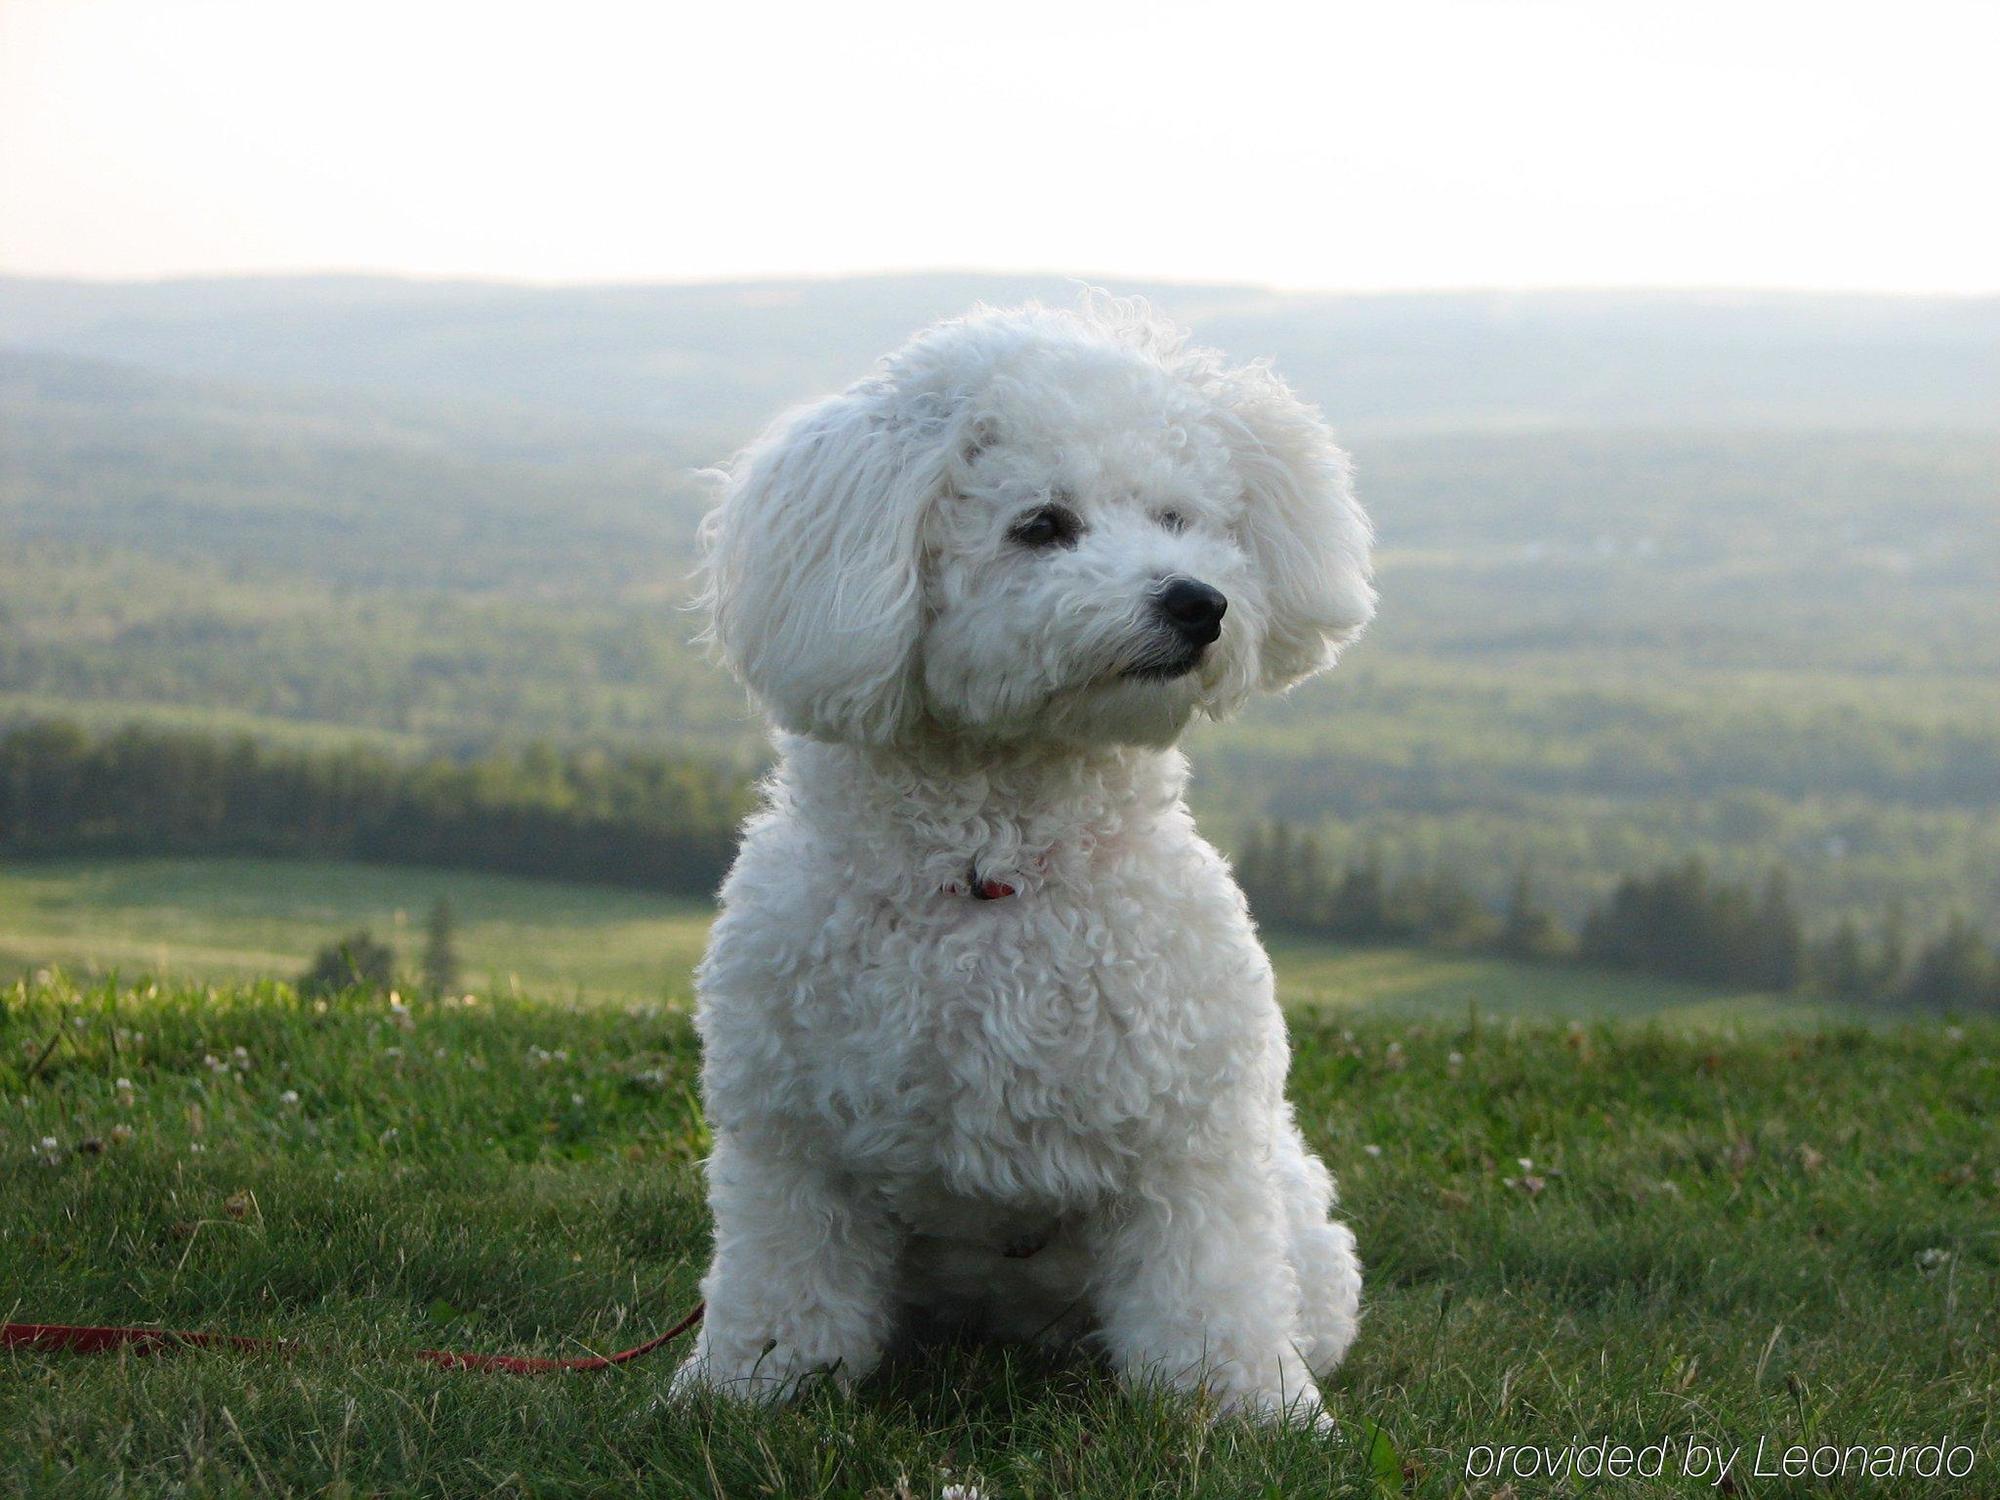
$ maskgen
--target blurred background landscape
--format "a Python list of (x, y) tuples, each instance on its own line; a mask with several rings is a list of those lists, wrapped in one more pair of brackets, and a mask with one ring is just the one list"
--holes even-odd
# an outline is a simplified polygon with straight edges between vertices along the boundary
[(1086, 284), (1145, 298), (1234, 359), (1269, 358), (1333, 423), (1380, 529), (1380, 620), (1335, 673), (1191, 738), (1198, 815), (1237, 862), (1293, 998), (1462, 1010), (1473, 1001), (1563, 1013), (1880, 1014), (2000, 1006), (2000, 204), (1987, 192), (2000, 12), (1965, 0), (1922, 0), (1889, 24), (1797, 0), (1648, 11), (1556, 0), (1319, 7), (1019, 3), (1004, 21), (906, 0), (836, 9), (382, 0), (11, 0), (0, 8), (0, 971), (298, 977), (327, 943), (367, 930), (409, 982), (438, 900), (449, 897), (468, 984), (678, 998), (767, 745), (740, 691), (690, 643), (701, 480), (783, 407), (852, 382), (920, 326), (980, 303), (1073, 302)]
[[(1276, 929), (1448, 950), (1563, 950), (1627, 878), (1701, 862), (1705, 890), (1798, 927), (1795, 953), (1693, 954), (1730, 937), (1666, 932), (1687, 978), (1891, 996), (1956, 915), (1960, 1002), (1981, 998), (1991, 962), (1967, 935), (2000, 913), (2000, 300), (1800, 293), (1626, 292), (1303, 294), (1224, 285), (1124, 284), (1238, 359), (1267, 356), (1335, 422), (1380, 530), (1381, 619), (1335, 674), (1193, 738), (1198, 810)], [(1073, 301), (1077, 281), (940, 273), (695, 285), (544, 287), (363, 277), (219, 278), (133, 283), (0, 279), (0, 701), (15, 789), (0, 848), (39, 855), (339, 855), (586, 881), (698, 899), (714, 882), (765, 742), (740, 693), (690, 642), (694, 529), (708, 497), (696, 470), (723, 460), (777, 409), (854, 379), (913, 328), (978, 302)], [(157, 961), (240, 972), (239, 949), (294, 968), (303, 929), (202, 944), (164, 918), (61, 934), (20, 866), (0, 880), (0, 952), (13, 966)], [(325, 926), (394, 913), (313, 896), (301, 904)], [(264, 748), (255, 810), (238, 739)], [(49, 796), (48, 765), (71, 763), (67, 811)], [(634, 958), (663, 986), (681, 958)]]

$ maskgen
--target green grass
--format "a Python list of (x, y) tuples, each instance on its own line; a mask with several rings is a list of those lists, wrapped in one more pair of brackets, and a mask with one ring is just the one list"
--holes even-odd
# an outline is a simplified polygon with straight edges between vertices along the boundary
[[(0, 1494), (456, 1493), (933, 1496), (953, 1482), (996, 1496), (1492, 1495), (1463, 1474), (1472, 1444), (1681, 1439), (1912, 1443), (1950, 1434), (1979, 1455), (1968, 1495), (2000, 1485), (2000, 1137), (2000, 1027), (1686, 1035), (1620, 1022), (1584, 1028), (1299, 1013), (1293, 1090), (1308, 1132), (1336, 1168), (1370, 1269), (1368, 1321), (1350, 1362), (1329, 1387), (1345, 1442), (1216, 1423), (1175, 1402), (1122, 1394), (1085, 1358), (954, 1348), (903, 1358), (849, 1398), (824, 1390), (775, 1415), (658, 1401), (674, 1355), (604, 1375), (537, 1378), (437, 1373), (397, 1356), (423, 1345), (553, 1353), (631, 1344), (688, 1306), (707, 1250), (696, 1163), (704, 1149), (692, 1034), (680, 1008), (495, 998), (393, 1011), (376, 999), (302, 1005), (283, 987), (77, 989), (60, 978), (0, 995), (0, 1304), (8, 1318), (198, 1326), (303, 1339), (293, 1359), (194, 1353), (159, 1359), (0, 1354)], [(1517, 1483), (1515, 1495), (1714, 1493), (1698, 1483), (1627, 1481), (1597, 1489)], [(1843, 1484), (1841, 1495), (1950, 1493), (1908, 1480)], [(1737, 1494), (1826, 1493), (1743, 1477)]]
[(1274, 934), (1267, 939), (1287, 1006), (1462, 1023), (1469, 1015), (1545, 1021), (1651, 1020), (1682, 1031), (1882, 1019), (1864, 1009), (1801, 996), (1773, 994), (1565, 964), (1528, 963), (1488, 956), (1391, 947), (1346, 947), (1321, 940)]
[[(362, 925), (392, 942), (409, 965), (421, 949), (423, 916), (440, 893), (449, 896), (457, 913), (466, 980), (475, 991), (623, 1001), (687, 998), (710, 915), (706, 905), (599, 888), (494, 876), (333, 863), (217, 859), (20, 862), (0, 871), (0, 982), (46, 967), (82, 976), (142, 975), (207, 983), (296, 976), (320, 944)], [(1676, 1026), (1707, 1028), (1815, 1021), (1853, 1012), (1808, 1001), (1591, 970), (1404, 949), (1356, 949), (1278, 935), (1271, 940), (1283, 998), (1291, 1005), (1422, 1019), (1461, 1020), (1471, 1012), (1562, 1021), (1652, 1017)]]
[(455, 910), (465, 980), (477, 993), (531, 991), (537, 995), (625, 1000), (685, 999), (711, 916), (709, 905), (604, 888), (476, 874), (351, 864), (241, 859), (137, 859), (16, 863), (0, 871), (0, 980), (38, 968), (57, 967), (82, 975), (126, 974), (211, 982), (297, 976), (320, 945), (360, 926), (393, 944), (405, 965), (414, 966), (422, 946), (424, 916), (438, 896), (448, 896)]

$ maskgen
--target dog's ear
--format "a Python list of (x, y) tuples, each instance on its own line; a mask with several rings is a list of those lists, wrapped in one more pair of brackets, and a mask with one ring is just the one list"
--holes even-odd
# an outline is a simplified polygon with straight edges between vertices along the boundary
[(722, 501), (703, 523), (710, 634), (732, 669), (783, 728), (826, 740), (879, 743), (892, 739), (910, 714), (916, 690), (913, 660), (921, 617), (920, 534), (925, 510), (944, 484), (946, 449), (917, 437), (918, 424), (894, 423), (881, 393), (864, 386), (783, 417), (730, 466)]
[(1220, 395), (1236, 466), (1244, 484), (1246, 508), (1237, 533), (1256, 563), (1266, 589), (1266, 616), (1258, 666), (1259, 686), (1279, 691), (1332, 664), (1340, 649), (1358, 635), (1374, 614), (1369, 520), (1353, 497), (1349, 462), (1316, 412), (1302, 401), (1263, 363), (1232, 370), (1221, 377)]

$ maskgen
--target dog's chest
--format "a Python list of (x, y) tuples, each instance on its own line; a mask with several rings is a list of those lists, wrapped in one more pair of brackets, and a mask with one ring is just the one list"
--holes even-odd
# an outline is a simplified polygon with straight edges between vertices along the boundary
[(1147, 983), (1159, 972), (1167, 933), (1121, 930), (1029, 895), (982, 903), (940, 901), (920, 914), (879, 915), (831, 970), (839, 985), (814, 1039), (815, 1094), (827, 1100), (842, 1153), (854, 1167), (938, 1177), (957, 1191), (1058, 1203), (1091, 1196), (1115, 1184), (1122, 1164), (1160, 1124), (1160, 1101), (1180, 1067), (1179, 1048), (1159, 1024), (1163, 997)]
[[(827, 792), (807, 819), (791, 808), (750, 830), (700, 977), (708, 1098), (718, 1130), (779, 1125), (795, 1143), (912, 1206), (963, 1198), (1004, 1204), (1024, 1214), (1064, 1211), (1126, 1188), (1140, 1163), (1185, 1152), (1220, 1102), (1269, 1070), (1283, 1039), (1265, 963), (1227, 868), (1176, 809), (1144, 821), (1071, 820), (1053, 842), (1018, 824), (967, 817), (904, 839), (882, 814), (834, 820)], [(974, 869), (1015, 886), (1013, 893), (981, 901), (967, 890)]]
[(777, 923), (752, 907), (734, 906), (718, 926), (704, 971), (703, 1006), (712, 1108), (720, 1125), (778, 1116), (817, 1153), (909, 1200), (914, 1216), (935, 1192), (1058, 1212), (1127, 1186), (1131, 1169), (1162, 1139), (1187, 1143), (1190, 1113), (1206, 1106), (1254, 1047), (1242, 1024), (1255, 1010), (1238, 1002), (1246, 980), (1219, 972), (1252, 939), (1226, 883), (1197, 893), (1119, 882), (1100, 868), (1091, 903), (1048, 884), (989, 902), (932, 891), (913, 901), (850, 885), (831, 894), (812, 915)]

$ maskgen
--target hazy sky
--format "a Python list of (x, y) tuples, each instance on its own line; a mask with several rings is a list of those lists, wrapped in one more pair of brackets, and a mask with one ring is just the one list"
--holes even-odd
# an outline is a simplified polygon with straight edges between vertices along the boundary
[(461, 0), (0, 0), (0, 271), (103, 276), (342, 268), (546, 280), (673, 279), (953, 266), (1365, 288), (1489, 284), (1697, 284), (2000, 290), (2000, 4), (1614, 0), (1368, 0), (1364, 3), (918, 4)]

